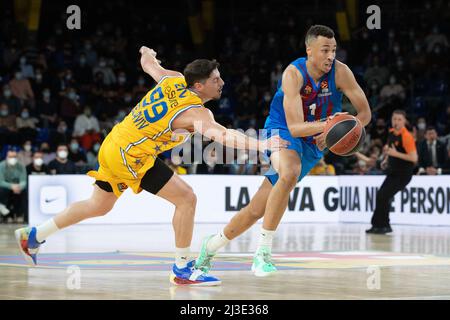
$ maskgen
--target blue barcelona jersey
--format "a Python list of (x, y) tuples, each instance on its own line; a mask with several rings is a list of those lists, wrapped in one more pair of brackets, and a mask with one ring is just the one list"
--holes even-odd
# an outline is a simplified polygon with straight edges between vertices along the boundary
[[(307, 72), (306, 63), (307, 58), (300, 58), (291, 63), (301, 72), (303, 79), (303, 85), (300, 91), (303, 107), (304, 121), (310, 122), (324, 119), (333, 114), (341, 111), (341, 107), (342, 93), (337, 90), (335, 82), (335, 61), (330, 71), (322, 76), (317, 84)], [(291, 144), (286, 148), (297, 152), (301, 160), (301, 172), (298, 178), (298, 182), (310, 171), (323, 156), (323, 152), (319, 150), (312, 136), (304, 137), (292, 137), (288, 129), (283, 103), (284, 94), (282, 90), (282, 83), (280, 82), (275, 95), (271, 103), (269, 116), (266, 121), (265, 126), (267, 137), (274, 135), (278, 135)], [(265, 173), (265, 175), (273, 185), (277, 182), (279, 177), (277, 172), (272, 168)], [(266, 154), (270, 157), (270, 151)]]
[[(299, 58), (291, 63), (299, 70), (303, 78), (303, 85), (300, 91), (303, 107), (304, 121), (316, 121), (327, 117), (342, 110), (341, 102), (342, 98), (342, 93), (337, 90), (335, 80), (335, 60), (330, 71), (322, 76), (316, 84), (307, 71), (306, 64), (307, 58)], [(265, 129), (288, 129), (283, 104), (284, 94), (282, 90), (282, 82), (279, 81), (277, 91), (271, 103), (270, 112), (265, 124)], [(300, 138), (309, 143), (314, 144), (315, 142), (312, 136)]]

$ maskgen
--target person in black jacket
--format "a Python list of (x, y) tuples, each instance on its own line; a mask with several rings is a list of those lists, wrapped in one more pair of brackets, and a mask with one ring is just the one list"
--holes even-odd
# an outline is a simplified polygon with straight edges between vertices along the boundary
[(56, 159), (52, 160), (49, 164), (48, 166), (51, 174), (74, 174), (78, 173), (75, 165), (72, 161), (68, 159), (68, 149), (67, 145), (63, 144), (57, 146)]
[(431, 175), (442, 174), (442, 170), (446, 167), (447, 159), (447, 154), (446, 145), (437, 139), (437, 132), (435, 128), (430, 126), (426, 130), (425, 135), (425, 139), (418, 146), (419, 165), (419, 169), (418, 174), (424, 174)]

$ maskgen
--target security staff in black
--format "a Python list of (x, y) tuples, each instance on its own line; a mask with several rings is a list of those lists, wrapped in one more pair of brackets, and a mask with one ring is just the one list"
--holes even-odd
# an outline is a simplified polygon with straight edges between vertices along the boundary
[(377, 193), (376, 202), (376, 207), (371, 221), (372, 225), (371, 229), (366, 230), (366, 233), (377, 234), (384, 234), (392, 232), (389, 219), (389, 211), (391, 202), (397, 192), (405, 188), (412, 178), (414, 168), (418, 158), (415, 141), (412, 135), (405, 126), (406, 120), (406, 115), (404, 111), (400, 110), (395, 110), (392, 115), (392, 127), (389, 131), (387, 143), (383, 150), (385, 157), (381, 165), (386, 171), (387, 175), (381, 187)]

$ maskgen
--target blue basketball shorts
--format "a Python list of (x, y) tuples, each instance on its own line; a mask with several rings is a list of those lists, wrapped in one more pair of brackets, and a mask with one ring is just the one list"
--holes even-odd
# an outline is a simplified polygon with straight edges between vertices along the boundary
[[(306, 142), (304, 139), (296, 137), (292, 137), (288, 129), (270, 128), (264, 128), (267, 130), (266, 135), (267, 138), (278, 135), (284, 140), (291, 142), (287, 148), (287, 149), (296, 151), (300, 158), (301, 162), (301, 173), (299, 177), (298, 176), (298, 181), (301, 181), (317, 163), (323, 156), (323, 154), (316, 145)], [(264, 175), (268, 178), (270, 182), (274, 185), (277, 181), (279, 177), (278, 173), (271, 167)], [(270, 158), (271, 151), (266, 151), (266, 155)]]

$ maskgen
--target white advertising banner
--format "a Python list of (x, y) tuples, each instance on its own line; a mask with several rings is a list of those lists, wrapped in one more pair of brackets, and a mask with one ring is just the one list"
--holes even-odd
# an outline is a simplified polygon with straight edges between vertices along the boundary
[[(384, 180), (384, 176), (306, 176), (291, 193), (287, 209), (281, 222), (358, 222), (369, 223), (375, 206), (376, 192)], [(207, 223), (227, 223), (238, 210), (246, 205), (257, 191), (264, 178), (259, 176), (209, 175), (186, 175), (181, 176), (193, 189), (197, 197), (196, 222)], [(414, 176), (407, 188), (397, 194), (391, 206), (391, 224), (440, 225), (450, 225), (450, 176)], [(60, 212), (71, 203), (89, 198), (93, 188), (93, 179), (84, 175), (59, 175), (55, 176), (29, 176), (29, 220), (32, 225), (38, 224)], [(166, 201), (144, 191), (136, 195), (129, 188), (119, 199), (111, 212), (104, 216), (83, 221), (84, 224), (171, 223), (174, 206)]]

